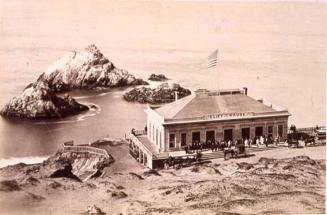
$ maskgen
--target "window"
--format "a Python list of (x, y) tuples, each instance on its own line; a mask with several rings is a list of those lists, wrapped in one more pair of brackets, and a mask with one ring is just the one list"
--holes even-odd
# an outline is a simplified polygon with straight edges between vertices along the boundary
[(175, 148), (176, 139), (176, 135), (174, 133), (170, 133), (172, 134), (169, 134), (169, 147), (171, 148)]
[(186, 133), (182, 133), (181, 136), (181, 146), (186, 146)]
[(155, 142), (155, 134), (154, 125), (152, 125), (152, 141)]
[(159, 146), (161, 149), (162, 145), (162, 141), (161, 132), (159, 132)]
[(279, 137), (283, 137), (283, 125), (278, 125), (278, 135)]

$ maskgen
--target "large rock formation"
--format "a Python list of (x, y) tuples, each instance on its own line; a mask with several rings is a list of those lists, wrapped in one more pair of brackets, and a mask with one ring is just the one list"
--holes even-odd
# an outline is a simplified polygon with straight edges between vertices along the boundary
[(124, 97), (124, 99), (128, 101), (132, 101), (142, 103), (158, 104), (163, 103), (167, 103), (171, 102), (175, 100), (175, 92), (177, 92), (178, 99), (187, 96), (191, 94), (191, 91), (182, 87), (178, 84), (173, 84), (163, 83), (154, 89), (143, 87), (139, 88), (135, 88), (130, 91), (125, 93), (123, 97)]
[(0, 112), (1, 115), (8, 117), (15, 117), (31, 119), (40, 119), (59, 118), (78, 113), (88, 110), (88, 107), (77, 102), (71, 97), (67, 95), (62, 98), (56, 95), (49, 87), (46, 83), (41, 82), (37, 82), (28, 86), (23, 92), (20, 96), (12, 98), (3, 108)]
[(98, 87), (116, 87), (136, 85), (146, 85), (147, 83), (141, 79), (137, 79), (125, 70), (116, 68), (115, 65), (106, 58), (95, 45), (91, 45), (81, 52), (72, 52), (68, 53), (54, 63), (38, 78), (37, 82), (47, 82), (50, 88), (56, 92), (61, 92), (73, 89), (90, 89)]
[(63, 98), (56, 96), (55, 93), (67, 91), (74, 89), (90, 89), (100, 87), (119, 87), (124, 86), (149, 84), (141, 79), (137, 79), (125, 70), (116, 68), (100, 51), (95, 45), (91, 45), (81, 52), (72, 52), (65, 55), (50, 66), (47, 71), (40, 75), (37, 81), (33, 84), (28, 85), (24, 91), (20, 96), (14, 98), (1, 110), (0, 114), (9, 117), (16, 117), (32, 119), (45, 118), (59, 118), (78, 113), (85, 110), (89, 110), (87, 106), (79, 104), (71, 97), (67, 95)]

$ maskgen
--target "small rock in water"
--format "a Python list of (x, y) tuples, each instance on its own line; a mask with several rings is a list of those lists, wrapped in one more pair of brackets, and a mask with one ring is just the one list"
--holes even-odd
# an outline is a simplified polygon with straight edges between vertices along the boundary
[(144, 103), (156, 104), (167, 103), (175, 101), (176, 97), (175, 93), (177, 93), (178, 99), (182, 98), (191, 94), (191, 91), (187, 89), (182, 87), (178, 84), (173, 84), (163, 83), (154, 89), (148, 88), (147, 87), (135, 88), (124, 94), (123, 96), (126, 101)]
[(149, 78), (148, 79), (148, 80), (155, 81), (165, 81), (169, 79), (164, 75), (162, 74), (155, 75), (157, 74), (151, 74)]

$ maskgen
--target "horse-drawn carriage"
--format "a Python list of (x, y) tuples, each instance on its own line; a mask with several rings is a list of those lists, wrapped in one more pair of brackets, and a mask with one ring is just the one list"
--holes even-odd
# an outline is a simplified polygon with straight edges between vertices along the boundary
[(238, 144), (238, 145), (230, 147), (224, 148), (224, 159), (227, 160), (231, 158), (239, 158), (237, 157), (242, 156), (246, 157), (247, 156), (245, 146), (244, 144)]

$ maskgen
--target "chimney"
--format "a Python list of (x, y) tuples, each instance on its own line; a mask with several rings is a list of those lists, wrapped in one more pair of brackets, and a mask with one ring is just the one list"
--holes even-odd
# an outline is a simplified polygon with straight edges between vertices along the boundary
[(243, 87), (244, 91), (244, 94), (247, 95), (248, 89), (247, 87)]
[(179, 92), (175, 91), (175, 101), (179, 100), (178, 99), (178, 93)]

